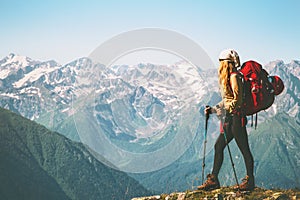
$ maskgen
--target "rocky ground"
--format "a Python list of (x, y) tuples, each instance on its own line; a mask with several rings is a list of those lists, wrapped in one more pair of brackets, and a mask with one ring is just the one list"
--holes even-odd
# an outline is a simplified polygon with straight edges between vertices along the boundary
[(273, 189), (271, 190), (259, 188), (255, 188), (255, 190), (251, 192), (239, 192), (235, 191), (230, 188), (225, 187), (223, 188), (211, 191), (195, 191), (177, 192), (169, 194), (163, 194), (154, 196), (133, 198), (132, 200), (249, 200), (247, 199), (260, 200), (300, 200), (300, 189), (281, 190), (283, 189)]

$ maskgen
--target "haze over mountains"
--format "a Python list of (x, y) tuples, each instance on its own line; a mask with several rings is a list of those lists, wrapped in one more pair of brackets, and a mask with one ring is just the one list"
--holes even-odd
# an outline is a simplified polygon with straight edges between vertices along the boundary
[[(0, 60), (0, 106), (42, 124), (51, 130), (56, 131), (75, 141), (81, 141), (89, 146), (118, 168), (128, 172), (150, 190), (165, 192), (188, 189), (193, 187), (199, 183), (202, 154), (204, 117), (199, 111), (204, 105), (217, 103), (220, 99), (218, 89), (216, 69), (204, 70), (192, 66), (184, 62), (166, 66), (158, 66), (150, 64), (140, 64), (136, 66), (119, 65), (108, 68), (100, 64), (94, 64), (89, 58), (81, 58), (62, 66), (54, 61), (35, 61), (25, 56), (11, 54)], [(284, 81), (285, 89), (281, 95), (277, 96), (274, 105), (265, 112), (259, 113), (259, 129), (251, 132), (249, 138), (256, 162), (257, 184), (266, 187), (299, 187), (300, 154), (295, 149), (299, 148), (300, 118), (300, 62), (296, 61), (286, 64), (281, 61), (274, 61), (264, 66), (270, 74), (279, 75)], [(209, 128), (207, 170), (211, 167), (213, 145), (218, 132), (218, 120), (213, 117), (210, 121)], [(233, 184), (231, 177), (225, 175), (226, 170), (231, 170), (224, 164), (224, 175), (221, 179), (224, 184)], [(276, 166), (278, 159), (285, 168), (289, 169), (287, 173)], [(274, 180), (269, 179), (268, 169), (274, 170)], [(150, 155), (143, 162), (135, 155)], [(234, 150), (237, 164), (241, 160), (237, 150)], [(160, 163), (149, 167), (155, 160), (160, 160)], [(117, 151), (108, 150), (112, 145)], [(240, 171), (240, 179), (245, 175)], [(134, 172), (147, 172), (138, 175)]]

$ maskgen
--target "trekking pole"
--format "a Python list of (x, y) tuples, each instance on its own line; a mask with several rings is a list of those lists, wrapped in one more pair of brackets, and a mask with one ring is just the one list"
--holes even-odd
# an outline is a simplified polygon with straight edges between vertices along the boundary
[[(202, 185), (204, 181), (204, 177), (205, 161), (206, 148), (207, 140), (207, 136), (208, 122), (210, 111), (208, 111), (205, 115), (205, 129), (204, 140), (203, 155), (202, 170)], [(206, 106), (206, 108), (209, 108), (209, 106)]]
[(231, 152), (227, 138), (225, 128), (223, 128), (223, 133), (226, 145), (229, 153), (230, 159), (232, 166), (234, 174), (234, 175), (238, 188), (239, 191), (239, 184), (235, 168)]

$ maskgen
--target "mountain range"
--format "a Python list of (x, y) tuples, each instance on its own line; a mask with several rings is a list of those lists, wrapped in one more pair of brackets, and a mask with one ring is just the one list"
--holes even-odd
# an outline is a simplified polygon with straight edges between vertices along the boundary
[[(0, 60), (0, 106), (37, 122), (52, 130), (60, 133), (74, 141), (82, 142), (91, 148), (93, 156), (99, 154), (117, 169), (124, 171), (136, 179), (148, 189), (164, 192), (193, 188), (200, 183), (200, 179), (203, 150), (204, 116), (198, 111), (203, 109), (204, 105), (213, 105), (221, 99), (218, 92), (217, 69), (213, 68), (204, 70), (183, 61), (170, 65), (139, 64), (135, 66), (121, 65), (108, 67), (101, 64), (94, 63), (88, 58), (81, 58), (62, 66), (53, 60), (44, 62), (35, 61), (25, 56), (11, 54)], [(285, 135), (293, 138), (295, 144), (299, 144), (300, 100), (300, 62), (296, 61), (286, 64), (281, 61), (273, 61), (263, 67), (272, 75), (277, 74), (283, 79), (285, 86), (283, 93), (276, 97), (275, 104), (265, 112), (260, 112), (258, 117), (259, 127), (256, 131), (248, 125), (250, 143), (253, 147), (253, 153), (256, 160), (256, 165), (257, 184), (266, 187), (286, 187), (286, 181), (291, 179), (289, 187), (299, 187), (299, 178), (291, 176), (292, 173), (299, 174), (300, 165), (298, 152), (291, 154), (292, 150), (280, 151), (272, 155), (272, 149), (257, 148), (254, 144), (258, 145), (269, 141), (270, 136), (259, 128), (269, 128), (271, 123), (288, 131)], [(209, 122), (206, 167), (207, 173), (212, 164), (213, 145), (218, 133), (218, 118), (212, 117)], [(276, 177), (279, 181), (274, 183), (271, 179), (266, 179), (268, 167), (276, 157), (289, 158), (283, 160), (287, 166), (291, 166), (291, 174), (277, 173)], [(289, 146), (282, 135), (282, 129), (278, 128), (271, 131), (273, 136), (277, 138), (280, 149)], [(231, 177), (225, 174), (222, 179), (223, 184), (232, 184)], [(274, 143), (264, 148), (277, 148)], [(224, 162), (224, 171), (230, 170)], [(237, 149), (233, 148), (233, 153), (238, 153)], [(263, 152), (269, 152), (263, 156), (259, 156)], [(242, 159), (236, 154), (237, 161)], [(255, 135), (260, 136), (258, 141)]]

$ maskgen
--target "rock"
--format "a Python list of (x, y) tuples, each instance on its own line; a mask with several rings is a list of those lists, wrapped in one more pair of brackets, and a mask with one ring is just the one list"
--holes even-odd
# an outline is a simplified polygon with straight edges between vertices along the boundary
[(288, 195), (285, 194), (281, 192), (277, 192), (273, 194), (271, 198), (271, 199), (278, 200), (284, 200), (289, 199)]
[(133, 198), (132, 200), (160, 200), (161, 198), (161, 196), (159, 195), (155, 195), (157, 196), (142, 197)]
[(222, 188), (210, 191), (200, 191), (200, 190), (181, 192), (168, 194), (164, 194), (156, 196), (149, 197), (137, 198), (131, 200), (201, 200), (240, 200), (253, 199), (274, 200), (288, 200), (290, 199), (295, 200), (299, 199), (300, 195), (300, 190), (268, 190), (256, 187), (254, 191), (247, 191), (239, 192), (227, 187), (222, 187)]

